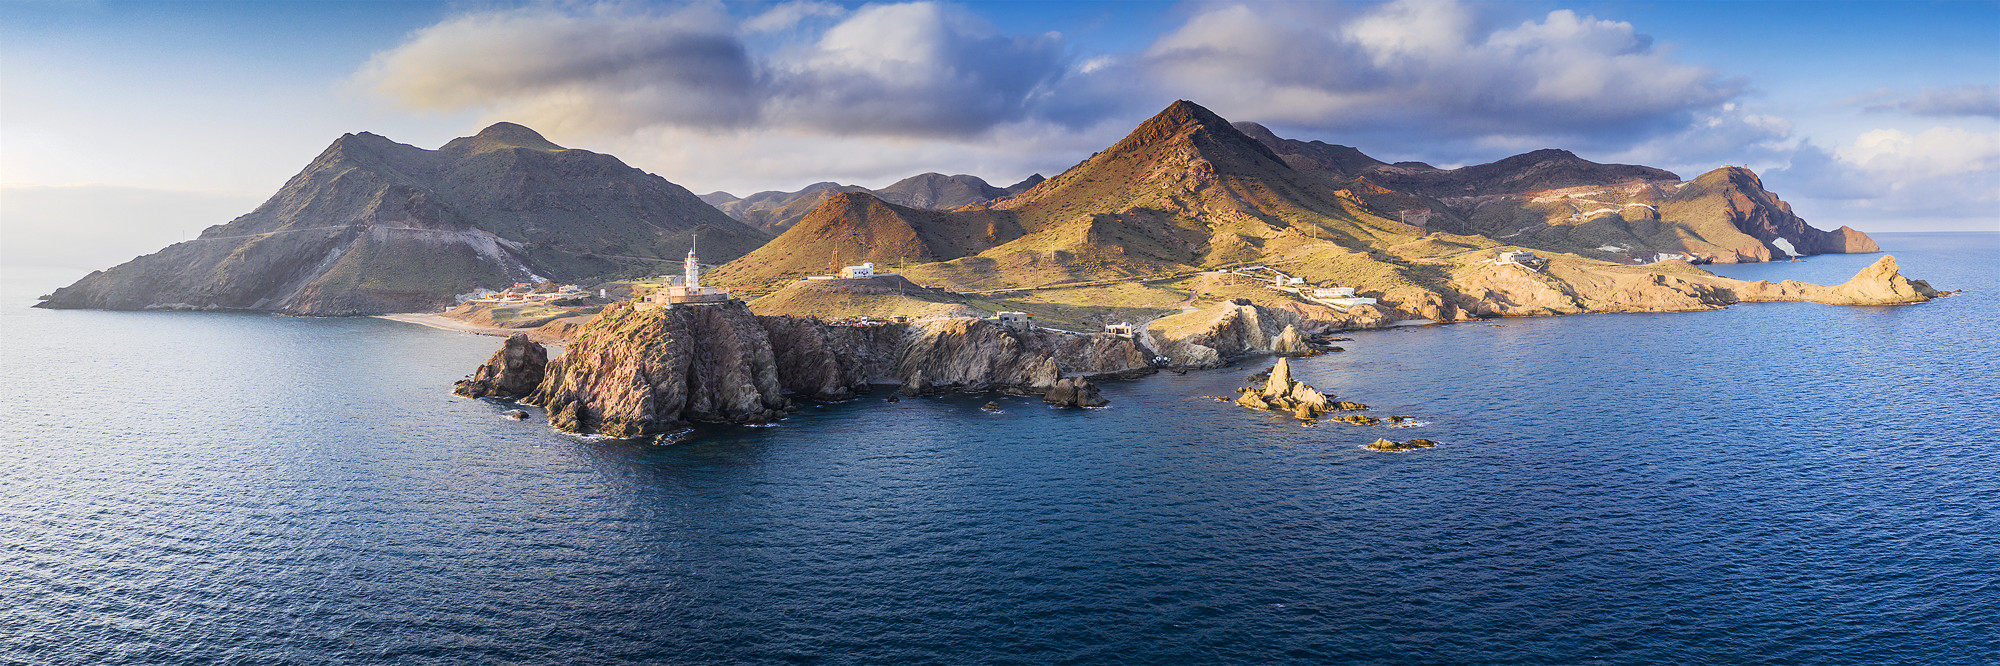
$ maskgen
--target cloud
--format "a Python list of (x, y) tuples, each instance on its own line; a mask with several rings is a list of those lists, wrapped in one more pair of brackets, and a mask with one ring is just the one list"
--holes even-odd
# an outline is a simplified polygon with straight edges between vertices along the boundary
[[(407, 107), (436, 111), (482, 110), (552, 132), (625, 133), (651, 127), (723, 129), (749, 127), (806, 128), (838, 134), (965, 138), (1031, 116), (1031, 96), (1067, 70), (1064, 41), (1058, 33), (1009, 37), (960, 7), (932, 2), (869, 5), (851, 13), (836, 5), (811, 1), (782, 4), (740, 23), (717, 7), (700, 5), (662, 14), (617, 5), (547, 6), (463, 14), (420, 30), (393, 49), (376, 54), (355, 77), (367, 89)], [(769, 49), (755, 50), (747, 44), (750, 34), (801, 32)], [(811, 17), (837, 17), (841, 20), (814, 34), (801, 23)]]
[(438, 111), (484, 108), (503, 110), (546, 130), (583, 129), (627, 129), (657, 122), (696, 127), (737, 126), (755, 121), (759, 112), (759, 82), (756, 67), (727, 16), (701, 6), (663, 15), (635, 15), (607, 5), (576, 13), (545, 7), (460, 15), (416, 32), (399, 47), (374, 55), (356, 76), (359, 83), (409, 108)]
[(1348, 15), (1343, 6), (1220, 6), (1199, 13), (1154, 43), (1144, 54), (1154, 83), (1190, 98), (1207, 100), (1226, 116), (1318, 129), (1379, 131), (1397, 128), (1434, 137), (1533, 138), (1548, 141), (1618, 137), (1628, 141), (1635, 132), (1661, 132), (1684, 126), (1691, 115), (1736, 97), (1743, 84), (1721, 79), (1711, 70), (1674, 61), (1630, 24), (1558, 10), (1512, 27), (1489, 28), (1469, 6), (1445, 0), (1399, 0)]
[(755, 17), (743, 22), (743, 29), (752, 33), (767, 33), (792, 29), (808, 18), (819, 17), (839, 17), (847, 14), (847, 9), (838, 5), (810, 0), (799, 0), (778, 5)]
[(1863, 107), (1865, 111), (1876, 113), (1898, 111), (1920, 116), (1937, 117), (1979, 117), (2000, 118), (2000, 84), (1975, 84), (1947, 88), (1928, 87), (1912, 92), (1886, 89), (1860, 95), (1843, 101), (1844, 105)]
[(825, 32), (815, 45), (790, 57), (774, 59), (767, 107), (773, 122), (840, 133), (931, 136), (966, 136), (1030, 116), (1031, 94), (1057, 77), (1066, 67), (1063, 39), (1055, 33), (1012, 37), (999, 34), (989, 23), (959, 8), (928, 2), (867, 6)]

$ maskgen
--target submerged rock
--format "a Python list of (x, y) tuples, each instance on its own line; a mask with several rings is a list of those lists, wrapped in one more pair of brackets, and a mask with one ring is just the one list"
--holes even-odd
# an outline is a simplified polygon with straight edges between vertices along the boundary
[(1070, 377), (1059, 380), (1043, 397), (1044, 401), (1059, 408), (1078, 407), (1093, 408), (1108, 405), (1108, 401), (1100, 396), (1098, 388), (1087, 380), (1080, 377)]
[(503, 412), (501, 416), (512, 420), (523, 421), (529, 419), (529, 414), (523, 410), (516, 409)]
[(465, 397), (486, 398), (517, 399), (531, 394), (543, 380), (548, 360), (545, 346), (530, 340), (525, 333), (516, 333), (505, 341), (500, 349), (468, 379), (456, 382), (454, 393)]
[(1002, 411), (1002, 406), (996, 401), (990, 401), (981, 407), (982, 410), (991, 413), (996, 413)]

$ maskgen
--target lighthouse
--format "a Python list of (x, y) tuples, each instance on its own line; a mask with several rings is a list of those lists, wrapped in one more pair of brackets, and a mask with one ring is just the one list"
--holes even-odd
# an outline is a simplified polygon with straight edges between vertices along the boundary
[(691, 241), (689, 250), (684, 260), (684, 273), (680, 284), (672, 284), (672, 276), (661, 276), (670, 283), (653, 292), (640, 302), (640, 308), (674, 307), (688, 305), (713, 305), (726, 303), (732, 300), (728, 291), (700, 285), (700, 267), (696, 246), (698, 238)]
[(698, 244), (698, 235), (692, 238), (690, 248), (684, 262), (684, 269), (685, 277), (684, 286), (692, 293), (699, 293), (699, 264), (696, 252), (696, 244)]

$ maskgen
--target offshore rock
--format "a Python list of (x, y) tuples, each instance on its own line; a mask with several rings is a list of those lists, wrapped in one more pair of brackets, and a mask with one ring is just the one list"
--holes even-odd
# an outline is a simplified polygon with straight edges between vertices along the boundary
[(1101, 397), (1097, 387), (1082, 377), (1069, 377), (1059, 380), (1043, 397), (1044, 401), (1058, 408), (1078, 407), (1093, 408), (1108, 405), (1109, 401)]
[(783, 417), (790, 402), (784, 397), (770, 341), (764, 329), (739, 301), (719, 305), (638, 310), (630, 305), (612, 306), (579, 333), (561, 357), (552, 362), (540, 387), (527, 401), (549, 410), (551, 424), (561, 430), (628, 438), (663, 432), (689, 421), (760, 423)]
[(484, 398), (518, 399), (533, 392), (542, 381), (548, 361), (545, 346), (532, 341), (523, 333), (517, 333), (508, 338), (500, 349), (468, 379), (456, 381), (454, 393), (465, 397)]
[(1364, 446), (1364, 448), (1375, 451), (1388, 452), (1397, 452), (1414, 450), (1422, 448), (1431, 448), (1436, 445), (1434, 441), (1423, 439), (1413, 439), (1406, 442), (1400, 442), (1384, 439), (1379, 439)]

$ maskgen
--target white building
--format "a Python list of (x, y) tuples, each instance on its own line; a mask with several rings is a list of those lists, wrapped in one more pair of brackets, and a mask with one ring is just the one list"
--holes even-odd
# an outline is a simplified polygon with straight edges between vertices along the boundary
[(857, 266), (851, 266), (845, 267), (839, 272), (839, 277), (846, 279), (859, 278), (867, 278), (875, 275), (873, 262), (867, 262)]
[(1361, 305), (1373, 305), (1378, 303), (1377, 298), (1367, 297), (1357, 297), (1355, 287), (1318, 287), (1313, 289), (1311, 298), (1316, 301), (1342, 308), (1346, 308)]
[(1502, 251), (1496, 258), (1495, 263), (1501, 265), (1513, 264), (1533, 269), (1538, 269), (1547, 264), (1546, 259), (1540, 257), (1533, 252), (1523, 251)]
[(1035, 325), (1032, 315), (1024, 312), (1014, 311), (1004, 311), (996, 314), (995, 320), (1004, 327), (1016, 330), (1025, 331), (1033, 329)]

